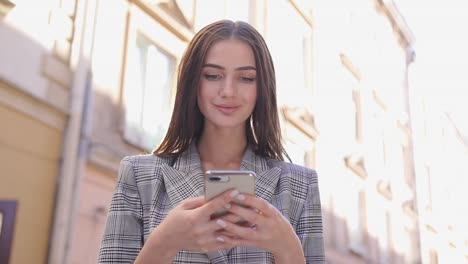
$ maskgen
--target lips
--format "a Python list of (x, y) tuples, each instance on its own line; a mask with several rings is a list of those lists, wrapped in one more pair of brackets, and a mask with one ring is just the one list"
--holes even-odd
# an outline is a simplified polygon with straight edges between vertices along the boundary
[(225, 114), (230, 114), (234, 112), (238, 109), (239, 109), (239, 106), (233, 105), (227, 105), (221, 104), (223, 105), (215, 105), (217, 109), (221, 112)]

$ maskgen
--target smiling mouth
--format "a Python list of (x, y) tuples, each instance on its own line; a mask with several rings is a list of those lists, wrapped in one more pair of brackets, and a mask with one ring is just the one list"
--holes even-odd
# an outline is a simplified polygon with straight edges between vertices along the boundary
[(237, 106), (229, 106), (217, 105), (215, 106), (219, 109), (218, 110), (225, 114), (230, 114), (236, 111), (239, 107)]

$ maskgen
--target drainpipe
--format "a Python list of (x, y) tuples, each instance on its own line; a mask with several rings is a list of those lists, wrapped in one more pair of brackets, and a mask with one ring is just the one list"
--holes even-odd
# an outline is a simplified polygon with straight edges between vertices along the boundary
[(70, 66), (75, 73), (71, 89), (71, 101), (69, 117), (65, 131), (64, 141), (62, 151), (62, 162), (56, 186), (56, 191), (54, 216), (49, 247), (48, 264), (69, 264), (71, 239), (74, 221), (73, 219), (76, 215), (79, 185), (87, 154), (87, 137), (83, 137), (83, 131), (85, 135), (89, 129), (89, 109), (91, 101), (92, 92), (91, 69), (91, 58), (94, 36), (97, 0), (77, 0), (77, 9), (75, 19), (75, 34), (72, 46), (72, 52), (70, 62)]

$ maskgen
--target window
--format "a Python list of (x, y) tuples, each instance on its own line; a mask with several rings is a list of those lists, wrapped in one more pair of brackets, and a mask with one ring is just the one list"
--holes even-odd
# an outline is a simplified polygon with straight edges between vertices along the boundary
[[(412, 218), (415, 220), (413, 220), (411, 225), (405, 227), (405, 234), (404, 234), (409, 244), (407, 246), (405, 251), (404, 249), (405, 259), (405, 263), (419, 263), (420, 261), (420, 257), (421, 257), (419, 253), (420, 251), (419, 238), (418, 233), (419, 228), (417, 225), (416, 218)], [(395, 244), (396, 246), (396, 241)]]
[(392, 263), (392, 237), (391, 233), (392, 233), (391, 221), (392, 221), (390, 212), (389, 212), (388, 208), (381, 210), (375, 214), (376, 218), (375, 220), (379, 221), (378, 226), (378, 230), (376, 236), (376, 240), (378, 248), (377, 254), (376, 258), (373, 263), (377, 263), (388, 264)]
[(266, 16), (265, 22), (267, 31), (264, 34), (273, 58), (276, 73), (278, 105), (281, 106), (285, 105), (302, 107), (303, 106), (309, 107), (313, 95), (311, 75), (312, 65), (312, 29), (299, 14), (292, 4), (287, 1), (270, 1), (265, 12)]
[(389, 211), (385, 211), (385, 222), (386, 230), (385, 235), (381, 238), (380, 242), (381, 248), (381, 263), (392, 263), (392, 217)]
[(362, 190), (349, 197), (350, 201), (351, 208), (350, 212), (350, 216), (347, 220), (349, 231), (349, 244), (351, 250), (355, 253), (364, 256), (365, 252), (366, 226), (366, 211), (365, 192)]
[(134, 47), (133, 56), (128, 60), (131, 66), (129, 74), (131, 79), (130, 84), (125, 87), (125, 98), (126, 104), (124, 137), (131, 143), (148, 151), (150, 151), (161, 142), (167, 130), (169, 124), (172, 107), (171, 103), (174, 71), (176, 62), (175, 58), (156, 45), (149, 39), (142, 34), (138, 33)]
[(388, 139), (387, 135), (383, 129), (377, 132), (377, 141), (374, 147), (375, 149), (374, 153), (375, 153), (377, 164), (376, 162), (377, 168), (377, 176), (379, 180), (377, 187), (380, 193), (389, 199), (392, 197), (392, 192), (390, 178), (390, 173), (388, 165), (389, 160), (389, 148)]
[(287, 150), (288, 154), (294, 163), (312, 168), (315, 168), (315, 142), (318, 133), (315, 127), (315, 123), (314, 116), (304, 108), (296, 108), (284, 107), (280, 110), (286, 122), (286, 126), (284, 126), (284, 136), (288, 139), (287, 144)]
[(373, 153), (366, 156), (366, 166), (369, 172), (369, 175), (373, 175), (378, 179), (377, 188), (380, 193), (388, 199), (392, 198), (391, 176), (392, 177), (397, 175), (392, 175), (392, 165), (396, 165), (392, 161), (396, 159), (391, 155), (397, 155), (400, 159), (401, 155), (395, 154), (393, 150), (396, 146), (392, 146), (393, 143), (391, 139), (392, 134), (391, 128), (392, 130), (391, 124), (388, 119), (388, 115), (382, 106), (376, 100), (370, 105), (369, 128), (369, 133), (365, 135), (368, 136), (368, 142), (370, 150), (368, 153)]
[(14, 235), (14, 229), (16, 213), (17, 201), (11, 200), (0, 200), (0, 263), (8, 263), (9, 261), (11, 247)]

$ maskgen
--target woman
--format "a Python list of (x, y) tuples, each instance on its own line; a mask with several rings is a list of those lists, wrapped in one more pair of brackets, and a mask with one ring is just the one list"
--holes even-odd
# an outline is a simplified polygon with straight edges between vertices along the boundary
[[(171, 121), (165, 139), (152, 155), (128, 157), (123, 159), (102, 242), (99, 263), (218, 263), (324, 263), (321, 211), (316, 172), (312, 170), (283, 161), (283, 156), (287, 156), (282, 146), (276, 101), (276, 89), (274, 68), (269, 51), (261, 35), (250, 24), (223, 20), (209, 25), (198, 32), (190, 43), (180, 63), (175, 104)], [(249, 170), (256, 172), (256, 196), (240, 193), (236, 190), (231, 190), (207, 202), (203, 196), (203, 172), (210, 169)], [(229, 214), (213, 219), (209, 216), (221, 209), (228, 209)], [(244, 225), (235, 224), (241, 220), (247, 221)], [(248, 207), (242, 207), (233, 201), (242, 203)]]

